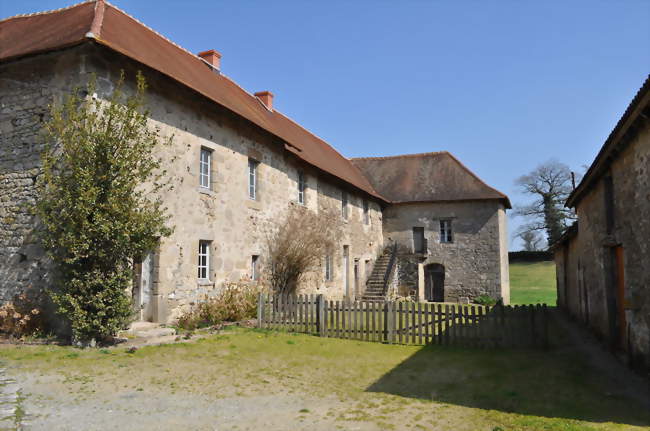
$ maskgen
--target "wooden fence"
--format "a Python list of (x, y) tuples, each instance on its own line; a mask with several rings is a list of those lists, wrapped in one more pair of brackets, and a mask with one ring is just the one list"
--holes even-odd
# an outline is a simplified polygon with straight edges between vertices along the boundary
[(329, 337), (400, 344), (422, 345), (427, 344), (458, 345), (478, 347), (548, 347), (548, 311), (546, 305), (508, 306), (498, 305), (492, 307), (468, 304), (401, 302), (339, 301), (327, 300), (321, 295), (308, 295), (286, 296), (260, 294), (258, 302), (258, 327), (263, 328), (291, 331)]

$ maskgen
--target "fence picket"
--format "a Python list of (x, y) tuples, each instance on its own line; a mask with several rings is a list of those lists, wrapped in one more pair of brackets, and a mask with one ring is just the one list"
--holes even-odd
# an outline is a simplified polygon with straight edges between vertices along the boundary
[(479, 348), (524, 346), (529, 347), (548, 348), (548, 311), (546, 305), (504, 306), (501, 302), (492, 307), (473, 304), (458, 304), (386, 301), (382, 303), (373, 301), (327, 300), (321, 295), (306, 294), (286, 295), (260, 294), (257, 300), (257, 322), (259, 328), (298, 332), (345, 339), (419, 345), (433, 344), (462, 345)]

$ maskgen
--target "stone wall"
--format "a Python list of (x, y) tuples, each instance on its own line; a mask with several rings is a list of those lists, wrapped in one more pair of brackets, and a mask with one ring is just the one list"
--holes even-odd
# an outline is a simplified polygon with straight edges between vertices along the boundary
[[(398, 266), (401, 278), (399, 284), (403, 290), (420, 289), (417, 274), (410, 271), (419, 264), (426, 265), (435, 263), (442, 264), (445, 268), (445, 301), (457, 301), (485, 294), (509, 302), (509, 286), (507, 252), (505, 217), (502, 204), (495, 200), (439, 203), (419, 203), (392, 205), (384, 209), (384, 237), (387, 242), (396, 241), (401, 249)], [(426, 243), (426, 254), (414, 254), (413, 227), (424, 227)], [(439, 225), (440, 219), (452, 221), (453, 243), (441, 243)]]
[[(630, 359), (635, 363), (644, 363), (650, 369), (650, 247), (650, 133), (650, 122), (641, 119), (635, 133), (628, 137), (629, 143), (610, 165), (613, 188), (613, 229), (609, 235), (606, 226), (605, 191), (604, 178), (600, 178), (577, 205), (578, 223), (577, 236), (556, 249), (555, 257), (558, 277), (558, 303), (577, 319), (583, 322), (602, 338), (611, 344), (628, 351)], [(616, 271), (613, 253), (616, 246), (622, 247), (624, 259), (624, 301), (626, 328), (624, 328), (624, 339), (620, 339), (619, 328), (615, 328), (617, 303), (616, 292)]]
[(77, 83), (77, 73), (68, 73), (72, 63), (69, 55), (46, 54), (36, 59), (0, 65), (0, 302), (7, 302), (30, 285), (37, 289), (48, 283), (49, 268), (43, 252), (33, 234), (35, 219), (32, 215), (36, 197), (35, 185), (40, 171), (40, 155), (46, 146), (41, 134), (43, 125), (49, 118), (48, 104), (60, 99), (61, 91), (68, 91)]
[[(297, 173), (299, 168), (306, 172), (307, 184), (306, 206), (315, 211), (330, 208), (340, 211), (341, 190), (347, 190), (349, 197), (349, 219), (340, 221), (342, 232), (334, 259), (334, 280), (324, 282), (324, 269), (316, 268), (300, 287), (301, 291), (322, 293), (337, 298), (344, 294), (342, 259), (343, 245), (349, 246), (350, 264), (348, 274), (350, 286), (354, 286), (353, 273), (354, 259), (372, 262), (382, 246), (381, 211), (379, 203), (332, 177), (305, 164), (285, 150), (282, 142), (258, 127), (220, 107), (156, 72), (145, 68), (143, 72), (149, 84), (148, 99), (152, 127), (158, 127), (163, 136), (174, 136), (173, 147), (159, 149), (158, 155), (168, 162), (166, 167), (175, 189), (163, 196), (175, 229), (171, 237), (163, 239), (156, 255), (155, 275), (150, 298), (151, 318), (156, 321), (172, 321), (182, 311), (204, 296), (214, 294), (228, 281), (250, 277), (252, 255), (260, 255), (263, 270), (265, 247), (265, 233), (281, 222), (288, 208), (297, 204)], [(41, 126), (39, 114), (47, 112), (46, 106), (53, 94), (68, 91), (71, 84), (85, 83), (91, 71), (97, 75), (99, 98), (109, 95), (122, 68), (131, 79), (143, 67), (108, 50), (94, 45), (84, 45), (56, 53), (20, 60), (2, 66), (2, 155), (0, 159), (2, 196), (0, 227), (2, 245), (0, 290), (4, 299), (33, 282), (47, 285), (44, 259), (32, 236), (34, 220), (28, 216), (23, 204), (33, 202), (35, 196), (32, 178), (38, 173), (40, 145), (35, 140)], [(211, 269), (209, 282), (197, 281), (198, 248), (200, 240), (211, 241)], [(201, 147), (212, 151), (212, 182), (210, 191), (199, 188), (199, 158)], [(258, 200), (248, 199), (248, 157), (258, 160)], [(370, 225), (366, 226), (362, 219), (363, 199), (370, 199)], [(360, 264), (360, 285), (365, 281), (367, 265)], [(26, 277), (25, 267), (35, 274)]]

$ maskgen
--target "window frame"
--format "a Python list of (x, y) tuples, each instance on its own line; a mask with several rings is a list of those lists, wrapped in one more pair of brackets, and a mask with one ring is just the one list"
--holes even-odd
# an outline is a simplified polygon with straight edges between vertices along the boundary
[(258, 173), (259, 161), (249, 157), (248, 160), (248, 195), (249, 199), (256, 201), (258, 197), (257, 189), (258, 183)]
[(348, 220), (349, 212), (348, 208), (349, 206), (349, 197), (347, 191), (343, 190), (341, 192), (341, 213), (343, 220)]
[(447, 244), (455, 242), (454, 241), (453, 228), (452, 219), (439, 219), (439, 223), (440, 243)]
[(198, 255), (197, 270), (198, 270), (197, 275), (198, 280), (203, 282), (210, 281), (211, 260), (211, 241), (204, 240), (200, 240), (199, 243)]
[[(212, 156), (213, 150), (205, 147), (201, 147), (200, 151), (199, 164), (199, 186), (204, 189), (211, 190), (212, 188)], [(204, 160), (204, 155), (207, 155), (207, 160)], [(204, 172), (204, 167), (205, 169), (208, 172)]]
[(252, 255), (251, 258), (251, 280), (254, 281), (258, 281), (259, 279), (259, 255)]
[(297, 180), (298, 194), (298, 203), (302, 205), (306, 204), (305, 194), (306, 188), (306, 180), (305, 176), (304, 171), (300, 170), (298, 170)]
[(333, 281), (333, 257), (331, 254), (327, 254), (326, 253), (324, 267), (325, 265), (325, 281), (329, 282)]

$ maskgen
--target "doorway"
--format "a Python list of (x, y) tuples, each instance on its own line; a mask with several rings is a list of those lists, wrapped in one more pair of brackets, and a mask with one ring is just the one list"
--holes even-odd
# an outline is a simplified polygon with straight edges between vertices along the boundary
[(444, 288), (445, 276), (445, 269), (443, 265), (435, 263), (433, 264), (426, 265), (424, 270), (425, 282), (425, 300), (432, 302), (444, 302), (445, 296)]
[(354, 288), (355, 300), (359, 295), (359, 259), (357, 258), (355, 259), (354, 260), (354, 268), (353, 272), (354, 280)]
[(153, 321), (153, 306), (152, 301), (154, 277), (154, 253), (150, 251), (141, 262), (135, 264), (135, 280), (132, 294), (134, 303), (136, 307), (137, 315), (140, 321)]

